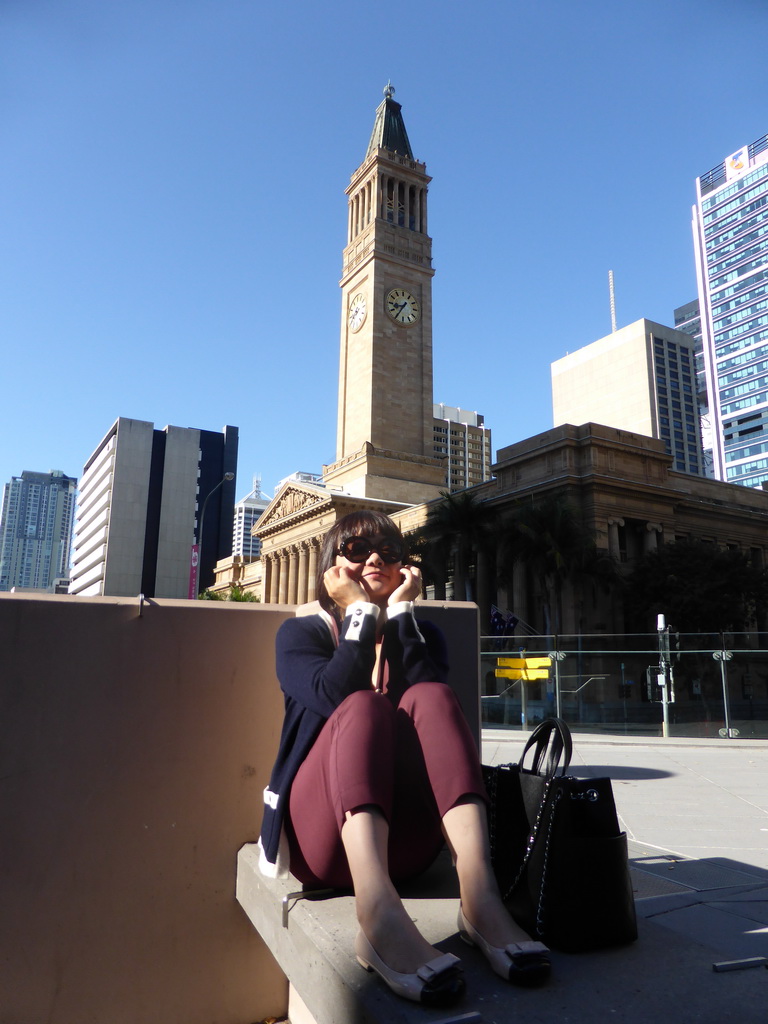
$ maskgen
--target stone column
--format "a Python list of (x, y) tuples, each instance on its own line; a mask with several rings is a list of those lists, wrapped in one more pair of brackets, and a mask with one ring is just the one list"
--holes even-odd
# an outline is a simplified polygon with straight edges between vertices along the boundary
[(319, 551), (319, 545), (317, 540), (314, 539), (309, 542), (308, 549), (308, 574), (307, 601), (309, 602), (317, 600), (317, 590), (316, 586), (317, 572), (317, 566)]
[(644, 538), (643, 553), (646, 554), (657, 550), (659, 537), (662, 532), (662, 524), (649, 522), (646, 525), (646, 531)]
[(308, 546), (306, 541), (302, 541), (299, 546), (298, 563), (297, 603), (302, 604), (308, 602), (307, 591), (308, 557)]
[(490, 570), (487, 552), (481, 549), (476, 554), (476, 588), (475, 599), (480, 611), (480, 632), (481, 636), (487, 635), (490, 627)]
[(620, 518), (608, 519), (608, 541), (609, 555), (618, 561), (620, 560), (619, 528), (625, 525), (624, 519)]
[(262, 576), (262, 599), (263, 603), (271, 603), (271, 593), (270, 593), (272, 578), (272, 565), (271, 556), (261, 556)]
[(527, 569), (523, 562), (518, 561), (514, 563), (513, 572), (512, 601), (512, 606), (510, 610), (514, 615), (526, 621), (529, 621), (529, 614), (527, 596)]
[(298, 563), (298, 552), (295, 545), (290, 546), (288, 560), (288, 603), (293, 604), (297, 604)]
[(283, 549), (279, 554), (279, 604), (285, 604), (289, 603), (288, 598), (288, 553)]

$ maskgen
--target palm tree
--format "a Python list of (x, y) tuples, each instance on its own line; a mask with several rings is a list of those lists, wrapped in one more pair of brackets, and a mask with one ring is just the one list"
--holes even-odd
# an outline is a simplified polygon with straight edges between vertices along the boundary
[[(481, 609), (481, 621), (488, 621), (490, 610), (488, 568), (494, 518), (494, 512), (478, 498), (471, 489), (452, 493), (445, 490), (441, 492), (441, 501), (430, 508), (423, 533), (433, 546), (434, 553), (442, 552), (444, 557), (450, 552), (453, 568), (453, 597), (457, 600), (476, 600)], [(475, 570), (473, 586), (473, 566)]]
[(432, 536), (424, 526), (407, 535), (410, 560), (421, 568), (424, 585), (434, 587), (434, 599), (439, 600), (446, 600), (446, 570), (450, 555), (451, 538)]
[(520, 503), (506, 522), (500, 562), (501, 578), (510, 584), (515, 563), (522, 563), (539, 586), (542, 602), (545, 634), (554, 634), (562, 631), (563, 619), (563, 590), (568, 583), (606, 581), (612, 577), (611, 567), (606, 565), (606, 558), (597, 549), (592, 535), (585, 529), (578, 513), (562, 495), (550, 495), (537, 500)]

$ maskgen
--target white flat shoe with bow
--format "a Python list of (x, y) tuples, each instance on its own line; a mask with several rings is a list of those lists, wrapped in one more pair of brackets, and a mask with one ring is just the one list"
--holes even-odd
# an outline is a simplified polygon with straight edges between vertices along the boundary
[(469, 945), (478, 947), (490, 964), (494, 972), (505, 980), (520, 986), (531, 987), (539, 986), (548, 980), (551, 970), (548, 948), (541, 942), (534, 940), (528, 940), (499, 947), (492, 946), (476, 930), (463, 914), (463, 910), (459, 906), (458, 925), (460, 937)]
[(412, 974), (395, 972), (382, 961), (362, 931), (359, 931), (355, 941), (355, 951), (358, 962), (368, 971), (375, 971), (395, 994), (426, 1006), (444, 1007), (453, 1005), (463, 996), (466, 986), (460, 966), (461, 962), (459, 958), (450, 953), (442, 954), (420, 967)]

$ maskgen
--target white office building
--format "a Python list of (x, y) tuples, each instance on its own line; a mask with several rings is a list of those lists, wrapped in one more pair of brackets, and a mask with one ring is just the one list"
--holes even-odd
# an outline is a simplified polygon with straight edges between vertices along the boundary
[[(213, 566), (218, 559), (231, 556), (233, 511), (238, 435), (237, 427), (225, 427), (222, 433), (170, 426), (156, 430), (151, 422), (118, 418), (83, 467), (76, 517), (73, 564), (70, 593), (82, 596), (137, 596), (179, 598), (197, 596), (192, 592), (213, 582)], [(200, 520), (203, 508), (205, 512), (201, 549)], [(224, 480), (224, 473), (232, 473), (232, 479)], [(197, 563), (200, 559), (198, 584)]]
[(676, 470), (705, 476), (696, 392), (695, 340), (686, 333), (645, 319), (641, 319), (565, 356), (551, 365), (553, 416), (554, 427), (567, 423), (577, 426), (592, 422), (663, 440)]

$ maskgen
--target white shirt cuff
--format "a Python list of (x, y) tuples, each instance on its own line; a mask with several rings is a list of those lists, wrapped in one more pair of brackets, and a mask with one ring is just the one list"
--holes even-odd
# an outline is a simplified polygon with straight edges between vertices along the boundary
[(387, 607), (386, 613), (388, 620), (396, 616), (408, 613), (413, 614), (414, 610), (414, 601), (401, 601)]
[(354, 602), (345, 609), (345, 620), (350, 618), (350, 622), (344, 638), (347, 640), (358, 641), (364, 624), (366, 615), (372, 615), (377, 619), (379, 614), (379, 607), (375, 604), (363, 601)]

